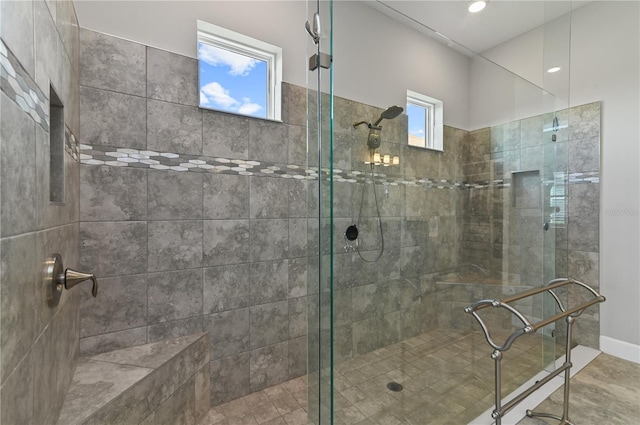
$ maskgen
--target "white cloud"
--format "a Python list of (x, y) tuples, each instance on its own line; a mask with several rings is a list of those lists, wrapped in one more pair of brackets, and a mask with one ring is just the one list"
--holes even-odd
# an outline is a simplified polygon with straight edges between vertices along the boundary
[(207, 105), (209, 104), (209, 100), (205, 94), (201, 91), (200, 92), (200, 104), (203, 105)]
[(229, 91), (223, 87), (217, 82), (212, 82), (203, 86), (200, 93), (202, 102), (202, 96), (204, 95), (207, 100), (206, 104), (211, 104), (211, 102), (217, 105), (226, 109), (230, 109), (234, 107), (240, 103), (235, 99), (231, 96)]
[(420, 129), (415, 129), (410, 132), (410, 133), (417, 136), (420, 136), (424, 134), (424, 130)]
[(238, 108), (238, 112), (241, 114), (250, 115), (254, 114), (262, 109), (262, 107), (258, 104), (250, 102), (247, 102)]
[(246, 76), (256, 65), (259, 61), (255, 59), (213, 46), (202, 43), (200, 43), (199, 50), (199, 59), (204, 61), (210, 65), (214, 66), (225, 65), (230, 67), (229, 74), (236, 76)]
[(231, 96), (230, 92), (217, 82), (211, 82), (202, 87), (200, 93), (200, 105), (217, 107), (221, 109), (246, 115), (252, 115), (263, 109), (261, 105), (253, 102), (247, 97), (243, 98), (241, 102)]

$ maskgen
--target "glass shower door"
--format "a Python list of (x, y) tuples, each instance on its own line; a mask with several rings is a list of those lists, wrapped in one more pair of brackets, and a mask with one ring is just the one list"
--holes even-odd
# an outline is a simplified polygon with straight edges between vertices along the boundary
[(333, 393), (333, 236), (333, 121), (333, 70), (331, 62), (332, 52), (332, 0), (326, 1), (308, 1), (306, 30), (309, 35), (307, 46), (308, 67), (307, 82), (308, 101), (307, 138), (307, 175), (308, 237), (307, 297), (308, 317), (308, 422), (317, 425), (333, 425), (334, 402)]

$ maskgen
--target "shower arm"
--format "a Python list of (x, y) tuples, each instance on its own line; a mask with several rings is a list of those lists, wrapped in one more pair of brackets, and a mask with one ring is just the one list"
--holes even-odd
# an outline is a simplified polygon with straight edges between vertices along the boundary
[(379, 118), (376, 120), (374, 124), (368, 123), (366, 121), (362, 121), (354, 123), (354, 128), (359, 126), (366, 123), (369, 129), (378, 130), (383, 129), (379, 125), (382, 120), (387, 119), (393, 119), (395, 118), (404, 111), (404, 108), (394, 105), (385, 110), (381, 113)]
[(375, 125), (367, 122), (368, 121), (363, 121), (357, 122), (353, 124), (353, 127), (356, 128), (361, 125), (366, 124), (369, 129), (377, 130), (381, 130), (382, 128), (381, 126), (377, 126), (377, 124), (381, 121), (379, 120)]
[[(377, 127), (384, 118), (382, 117), (380, 117), (373, 125), (373, 127)], [(371, 129), (371, 124), (370, 127)]]

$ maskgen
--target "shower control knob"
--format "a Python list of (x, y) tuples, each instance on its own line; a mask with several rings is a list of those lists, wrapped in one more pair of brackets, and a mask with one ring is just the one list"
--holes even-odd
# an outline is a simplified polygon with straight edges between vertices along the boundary
[(47, 302), (50, 307), (54, 307), (58, 305), (63, 289), (70, 289), (85, 281), (90, 280), (92, 283), (92, 296), (97, 298), (98, 288), (98, 283), (95, 275), (90, 273), (84, 273), (69, 269), (64, 268), (61, 256), (58, 254), (53, 254), (45, 261), (43, 273), (46, 290)]
[(345, 238), (349, 241), (353, 241), (357, 239), (358, 238), (358, 234), (359, 232), (356, 226), (357, 225), (352, 225), (348, 226), (344, 234)]

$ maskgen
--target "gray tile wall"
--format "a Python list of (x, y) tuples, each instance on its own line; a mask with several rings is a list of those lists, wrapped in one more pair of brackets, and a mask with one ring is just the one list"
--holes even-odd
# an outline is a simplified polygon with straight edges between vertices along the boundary
[[(353, 123), (361, 120), (374, 121), (383, 110), (341, 98), (334, 98), (334, 164), (347, 176), (334, 181), (332, 203), (327, 197), (321, 202), (334, 205), (334, 228), (335, 348), (338, 361), (365, 353), (416, 335), (434, 327), (438, 322), (433, 294), (438, 274), (455, 268), (459, 262), (463, 195), (461, 157), (466, 131), (445, 126), (444, 139), (444, 153), (407, 146), (407, 115), (383, 122), (381, 153), (400, 156), (400, 165), (387, 167), (375, 167), (376, 190), (384, 237), (384, 252), (377, 262), (365, 262), (357, 253), (345, 250), (344, 232), (349, 225), (357, 223), (361, 211), (359, 243), (362, 257), (371, 261), (379, 255), (381, 242), (377, 221), (377, 211), (371, 183), (362, 184), (364, 172), (370, 180), (370, 170), (365, 164), (369, 154), (366, 144), (368, 131), (365, 127), (353, 128)], [(309, 298), (310, 321), (315, 328), (326, 329), (327, 323), (317, 324), (317, 317), (327, 317), (328, 311), (317, 311), (326, 307), (325, 295), (312, 293)], [(312, 346), (320, 337), (312, 331), (310, 337)], [(323, 191), (323, 196), (328, 196), (328, 191)]]
[[(599, 258), (600, 156), (601, 102), (595, 102), (572, 108), (568, 112), (568, 124), (565, 149), (568, 153), (568, 167), (570, 175), (574, 176), (570, 181), (568, 187), (568, 206), (569, 224), (565, 235), (558, 235), (556, 244), (558, 248), (567, 250), (556, 257), (566, 258), (567, 275), (593, 286), (598, 291), (600, 287), (599, 274)], [(599, 304), (587, 310), (575, 323), (574, 339), (577, 343), (599, 349), (600, 324)], [(581, 291), (569, 292), (569, 301), (575, 305), (586, 301), (587, 294)]]
[[(56, 252), (62, 255), (66, 267), (79, 269), (79, 164), (75, 140), (79, 133), (79, 87), (78, 26), (73, 4), (69, 1), (29, 1), (4, 1), (0, 3), (1, 27), (0, 39), (1, 85), (0, 151), (2, 176), (0, 194), (0, 365), (0, 422), (10, 424), (48, 424), (56, 422), (76, 366), (79, 348), (79, 290), (64, 292), (58, 307), (48, 308), (41, 272), (46, 257)], [(50, 156), (49, 135), (49, 112), (50, 84), (54, 86), (64, 106), (66, 149), (64, 156), (64, 203), (49, 203)]]
[[(504, 282), (509, 285), (536, 286), (555, 277), (569, 276), (599, 289), (599, 199), (600, 103), (596, 102), (557, 112), (559, 129), (556, 133), (556, 143), (550, 140), (551, 132), (541, 130), (553, 127), (553, 114), (541, 115), (489, 128), (472, 131), (465, 147), (464, 166), (464, 178), (469, 187), (465, 197), (462, 263), (476, 264), (488, 271), (495, 283)], [(568, 170), (566, 207), (569, 221), (563, 226), (553, 227), (545, 234), (540, 231), (542, 196), (548, 196), (554, 170)], [(576, 323), (575, 339), (577, 343), (597, 348), (599, 343), (599, 306), (593, 306)], [(583, 301), (586, 294), (570, 292), (569, 305), (576, 305)], [(547, 183), (540, 191), (540, 177)], [(545, 261), (553, 267), (542, 268)]]
[[(163, 170), (117, 166), (82, 164), (80, 174), (82, 203), (80, 208), (81, 266), (100, 275), (104, 298), (92, 299), (87, 290), (82, 294), (80, 318), (80, 351), (87, 355), (203, 331), (211, 334), (211, 402), (216, 405), (305, 373), (306, 347), (298, 342), (306, 333), (306, 316), (290, 325), (290, 318), (306, 313), (306, 187), (303, 181), (283, 178), (278, 174), (240, 175), (231, 161), (249, 160), (290, 165), (288, 152), (305, 152), (306, 134), (298, 115), (307, 110), (285, 113), (293, 122), (275, 123), (198, 109), (196, 60), (82, 29), (80, 33), (82, 128), (82, 143), (95, 148), (108, 147), (193, 155), (192, 159), (226, 158), (226, 173)], [(285, 97), (306, 96), (306, 90), (285, 85)]]

